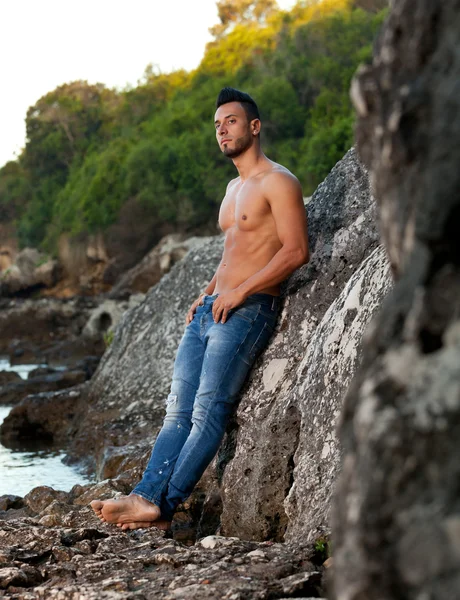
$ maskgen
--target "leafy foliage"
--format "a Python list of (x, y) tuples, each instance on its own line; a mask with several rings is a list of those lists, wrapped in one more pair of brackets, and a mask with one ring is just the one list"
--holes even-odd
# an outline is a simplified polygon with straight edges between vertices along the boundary
[(0, 171), (0, 221), (16, 221), (21, 245), (41, 245), (52, 251), (56, 249), (59, 237), (63, 232), (74, 236), (106, 230), (118, 221), (122, 208), (134, 203), (150, 210), (159, 229), (196, 230), (216, 221), (218, 208), (228, 181), (236, 175), (233, 165), (218, 151), (213, 125), (214, 101), (222, 86), (231, 85), (249, 92), (257, 101), (261, 110), (263, 147), (269, 157), (282, 163), (298, 175), (306, 194), (310, 193), (348, 149), (353, 142), (353, 113), (348, 93), (351, 79), (358, 65), (370, 59), (372, 43), (386, 13), (386, 0), (302, 0), (290, 11), (280, 11), (273, 0), (218, 0), (219, 23), (212, 29), (214, 40), (209, 44), (199, 68), (189, 74), (184, 70), (162, 75), (150, 64), (137, 86), (120, 92), (82, 81), (66, 84), (43, 96), (26, 114), (27, 144), (18, 161), (7, 163)]

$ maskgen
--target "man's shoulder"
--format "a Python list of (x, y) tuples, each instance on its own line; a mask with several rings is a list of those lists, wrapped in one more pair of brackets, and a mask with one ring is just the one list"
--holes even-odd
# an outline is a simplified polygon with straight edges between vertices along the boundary
[(228, 191), (241, 180), (240, 176), (237, 176), (237, 177), (229, 181), (227, 185), (227, 191)]
[(265, 191), (278, 191), (281, 189), (300, 189), (300, 184), (297, 178), (290, 170), (283, 166), (275, 163), (272, 168), (266, 171), (263, 177), (262, 184)]

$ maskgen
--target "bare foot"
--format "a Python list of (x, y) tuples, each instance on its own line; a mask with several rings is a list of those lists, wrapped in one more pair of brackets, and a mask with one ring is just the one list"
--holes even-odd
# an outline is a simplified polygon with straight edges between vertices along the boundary
[(96, 509), (100, 510), (103, 519), (107, 522), (120, 524), (139, 522), (152, 522), (160, 519), (160, 509), (154, 504), (135, 494), (119, 498), (101, 501), (102, 506), (93, 507), (96, 513)]
[(158, 520), (153, 522), (147, 521), (141, 521), (125, 523), (117, 523), (117, 526), (123, 530), (133, 530), (137, 529), (154, 527), (160, 530), (167, 531), (171, 528), (171, 522), (163, 520)]

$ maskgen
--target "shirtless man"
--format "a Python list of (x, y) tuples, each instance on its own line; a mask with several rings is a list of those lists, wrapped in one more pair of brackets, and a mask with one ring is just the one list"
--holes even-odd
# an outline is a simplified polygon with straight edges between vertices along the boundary
[(232, 88), (224, 88), (218, 96), (214, 121), (217, 140), (222, 152), (233, 161), (240, 175), (229, 183), (220, 209), (219, 224), (225, 235), (223, 256), (215, 274), (206, 289), (192, 304), (186, 316), (186, 328), (177, 353), (164, 423), (155, 443), (150, 460), (142, 479), (129, 496), (105, 501), (94, 500), (91, 504), (100, 521), (117, 524), (123, 530), (154, 526), (163, 529), (169, 528), (176, 507), (188, 497), (218, 449), (242, 385), (255, 359), (267, 344), (274, 329), (279, 308), (280, 283), (309, 259), (305, 208), (299, 182), (287, 169), (267, 158), (260, 148), (261, 123), (257, 106), (250, 96)]

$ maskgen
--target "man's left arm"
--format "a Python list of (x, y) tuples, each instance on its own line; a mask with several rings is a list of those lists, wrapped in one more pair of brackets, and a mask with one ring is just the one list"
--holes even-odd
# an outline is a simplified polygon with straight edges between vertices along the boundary
[(299, 182), (293, 175), (286, 173), (274, 173), (264, 180), (264, 194), (270, 205), (278, 236), (282, 246), (265, 267), (250, 277), (231, 292), (224, 294), (217, 306), (213, 310), (216, 322), (220, 321), (225, 322), (229, 310), (242, 303), (250, 295), (284, 281), (296, 269), (307, 262), (309, 258), (306, 211), (304, 206), (301, 188)]

